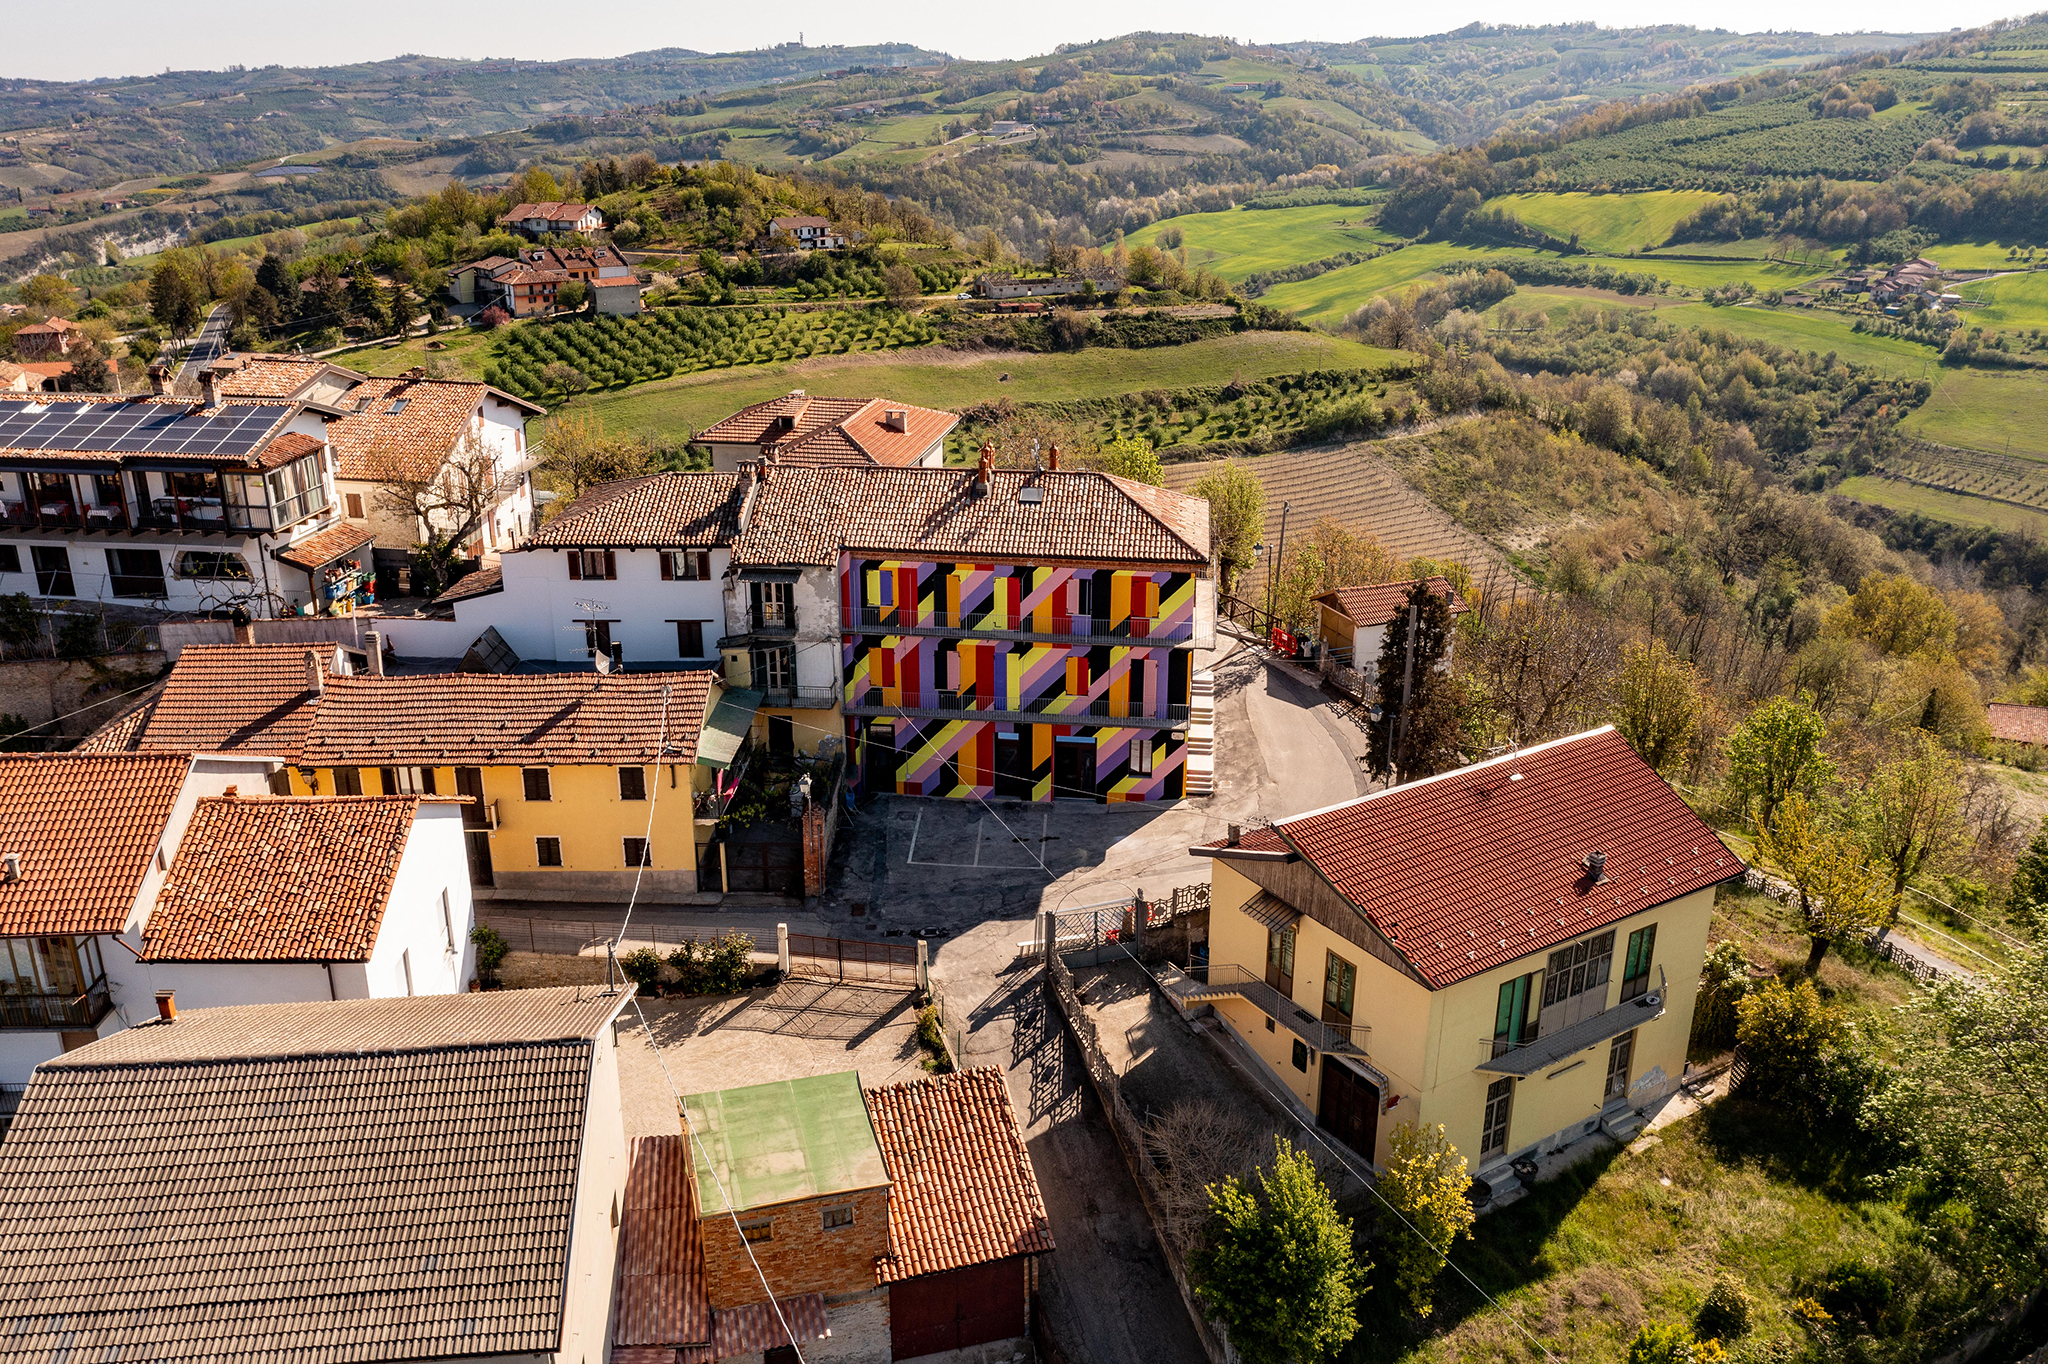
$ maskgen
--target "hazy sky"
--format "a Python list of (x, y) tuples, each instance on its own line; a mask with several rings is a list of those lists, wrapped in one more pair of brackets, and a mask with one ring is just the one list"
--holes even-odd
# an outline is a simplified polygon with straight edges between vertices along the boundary
[(1143, 29), (1225, 35), (1254, 43), (1441, 32), (1473, 21), (1529, 24), (1589, 20), (1613, 26), (1676, 22), (1738, 30), (1922, 31), (1937, 17), (1943, 25), (1971, 26), (2021, 11), (2009, 0), (1967, 0), (1936, 6), (1887, 0), (1668, 0), (1649, 5), (1611, 0), (1469, 0), (1460, 3), (1363, 6), (1314, 0), (1185, 0), (1106, 4), (1096, 0), (1042, 0), (1026, 5), (949, 0), (898, 0), (884, 5), (844, 5), (798, 16), (785, 7), (686, 0), (589, 0), (565, 10), (558, 0), (430, 0), (423, 6), (353, 6), (345, 23), (332, 10), (260, 0), (212, 0), (197, 9), (165, 5), (162, 0), (71, 0), (38, 8), (33, 25), (14, 25), (0, 58), (0, 77), (74, 79), (242, 64), (321, 65), (384, 58), (408, 51), (448, 57), (593, 58), (668, 46), (731, 52), (802, 38), (811, 45), (905, 41), (971, 58), (1027, 57), (1056, 45)]

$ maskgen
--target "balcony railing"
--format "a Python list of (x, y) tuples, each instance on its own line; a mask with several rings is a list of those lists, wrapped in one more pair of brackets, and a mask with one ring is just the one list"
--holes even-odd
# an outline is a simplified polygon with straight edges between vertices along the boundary
[(1166, 988), (1185, 1004), (1232, 994), (1243, 999), (1317, 1050), (1365, 1054), (1370, 1025), (1336, 1025), (1317, 1018), (1267, 983), (1263, 977), (1236, 963), (1215, 963), (1167, 982)]
[(762, 705), (774, 707), (807, 708), (828, 708), (840, 701), (843, 693), (837, 687), (773, 686), (756, 687), (762, 694)]
[(1119, 710), (1107, 697), (1088, 700), (1057, 693), (1027, 699), (1020, 704), (1011, 705), (944, 690), (914, 701), (906, 700), (891, 704), (882, 689), (870, 688), (855, 694), (849, 703), (856, 709), (887, 711), (898, 710), (972, 713), (983, 712), (1011, 715), (1022, 714), (1068, 717), (1079, 720), (1117, 719), (1167, 723), (1178, 727), (1188, 723), (1190, 706), (1183, 704), (1168, 704), (1164, 717), (1125, 706)]
[(111, 1008), (106, 979), (102, 976), (78, 995), (0, 992), (0, 1029), (84, 1029), (96, 1026)]
[(1020, 613), (1014, 624), (1004, 611), (987, 609), (964, 612), (865, 605), (855, 609), (859, 627), (865, 630), (939, 629), (966, 632), (999, 632), (1025, 634), (1054, 634), (1064, 637), (1149, 639), (1164, 625), (1167, 618), (1135, 615), (1116, 620), (1096, 616), (1070, 617), (1064, 630), (1040, 630), (1029, 613)]

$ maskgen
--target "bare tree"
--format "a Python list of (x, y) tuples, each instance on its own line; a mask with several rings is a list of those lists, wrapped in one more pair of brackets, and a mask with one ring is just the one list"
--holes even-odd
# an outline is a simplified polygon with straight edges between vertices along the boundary
[(561, 495), (560, 506), (574, 501), (596, 486), (650, 472), (655, 452), (642, 439), (611, 435), (598, 414), (586, 409), (560, 412), (544, 425), (535, 444), (538, 454), (535, 471), (547, 488)]
[(1501, 736), (1523, 743), (1539, 742), (1584, 728), (1606, 715), (1611, 706), (1611, 690), (1620, 665), (1619, 639), (1611, 621), (1589, 606), (1549, 595), (1515, 601), (1457, 657), (1462, 668), (1480, 684), (1503, 729)]
[(466, 434), (446, 459), (431, 469), (388, 444), (371, 450), (368, 463), (380, 485), (374, 503), (382, 510), (407, 521), (417, 539), (425, 582), (416, 585), (423, 594), (434, 595), (454, 578), (454, 565), (517, 477), (500, 471), (497, 456), (478, 435)]
[(1271, 1155), (1271, 1141), (1247, 1116), (1207, 1101), (1183, 1099), (1143, 1125), (1144, 1144), (1155, 1171), (1154, 1185), (1161, 1203), (1163, 1230), (1184, 1255), (1199, 1245), (1211, 1215), (1210, 1186), (1245, 1173)]

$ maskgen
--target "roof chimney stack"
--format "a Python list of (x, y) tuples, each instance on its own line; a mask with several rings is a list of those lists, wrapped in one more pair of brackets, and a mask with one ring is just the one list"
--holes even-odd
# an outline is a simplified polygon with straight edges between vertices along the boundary
[(152, 395), (163, 396), (170, 388), (170, 369), (165, 363), (159, 361), (148, 366), (147, 373)]
[(249, 645), (255, 643), (252, 620), (246, 608), (238, 604), (233, 610), (231, 617), (234, 643), (238, 645)]
[(1059, 469), (1060, 450), (1056, 443), (1050, 446), (1048, 454), (1047, 471), (1056, 473)]
[(1595, 850), (1589, 853), (1584, 860), (1583, 865), (1592, 884), (1603, 884), (1607, 879), (1604, 873), (1607, 857), (1604, 851)]
[(1229, 824), (1227, 828), (1226, 847), (1238, 847), (1241, 843), (1241, 826), (1237, 824)]
[(370, 676), (381, 677), (385, 675), (385, 663), (383, 653), (384, 642), (382, 632), (373, 630), (365, 633), (365, 644), (368, 657), (368, 670)]
[(883, 425), (887, 430), (900, 433), (907, 431), (907, 409), (885, 409)]
[(317, 652), (308, 649), (304, 654), (306, 673), (306, 693), (317, 699), (324, 694), (324, 679)]
[(22, 880), (22, 855), (16, 851), (0, 855), (0, 884), (13, 884)]
[(174, 990), (160, 990), (155, 993), (156, 1006), (160, 1020), (166, 1023), (175, 1022), (177, 1013)]
[(985, 497), (991, 489), (994, 458), (994, 449), (992, 441), (984, 443), (979, 452), (980, 456), (977, 473), (973, 488), (975, 497)]
[(199, 379), (205, 406), (209, 408), (218, 406), (220, 401), (218, 387), (220, 376), (209, 367), (201, 372)]

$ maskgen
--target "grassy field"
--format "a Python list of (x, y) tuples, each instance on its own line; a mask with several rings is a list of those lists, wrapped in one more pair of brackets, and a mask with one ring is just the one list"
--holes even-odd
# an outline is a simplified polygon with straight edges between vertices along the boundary
[(613, 429), (671, 437), (709, 425), (740, 408), (800, 387), (818, 396), (888, 396), (919, 405), (955, 410), (1005, 398), (1018, 403), (1111, 398), (1136, 391), (1226, 384), (1236, 378), (1251, 380), (1315, 369), (1382, 369), (1402, 357), (1363, 344), (1305, 333), (1249, 332), (1175, 347), (1146, 350), (1091, 349), (1072, 354), (1009, 354), (991, 357), (931, 349), (716, 371), (595, 396), (578, 404), (599, 413)]
[[(1653, 258), (1672, 255), (1722, 257), (1757, 260), (1777, 258), (1785, 254), (1785, 249), (1776, 238), (1755, 238), (1727, 241), (1694, 241), (1675, 244), (1648, 255)], [(1808, 242), (1792, 249), (1792, 258), (1817, 268), (1824, 268), (1838, 263), (1843, 254), (1818, 243)]]
[(1391, 238), (1361, 220), (1372, 211), (1354, 206), (1321, 205), (1292, 208), (1253, 210), (1243, 209), (1181, 216), (1157, 222), (1129, 236), (1128, 245), (1155, 245), (1159, 234), (1172, 227), (1183, 234), (1190, 264), (1207, 266), (1234, 283), (1254, 273), (1372, 247)]
[(1604, 195), (1577, 192), (1516, 194), (1491, 199), (1484, 207), (1506, 209), (1527, 225), (1565, 240), (1577, 232), (1581, 246), (1590, 251), (1623, 253), (1662, 245), (1678, 222), (1720, 197), (1713, 192), (1676, 190)]
[[(362, 373), (381, 376), (394, 375), (423, 364), (430, 355), (443, 354), (456, 361), (471, 376), (480, 378), (489, 355), (493, 334), (458, 327), (433, 338), (415, 337), (395, 346), (373, 345), (346, 351), (330, 357), (334, 363)], [(439, 351), (428, 350), (429, 340), (440, 343)]]
[(1987, 451), (2048, 458), (2048, 371), (1961, 369), (1946, 371), (1931, 398), (1900, 424), (1903, 431), (1926, 440)]
[(1955, 286), (1955, 291), (1967, 300), (1985, 303), (1984, 307), (1962, 312), (1965, 322), (2014, 329), (2030, 329), (2048, 326), (2048, 271), (2036, 271), (2025, 274), (2014, 274), (1980, 282)]
[(1692, 261), (1676, 261), (1638, 258), (1632, 261), (1614, 261), (1617, 268), (1653, 273), (1676, 287), (1705, 291), (1745, 282), (1761, 292), (1775, 288), (1784, 289), (1825, 277), (1831, 268), (1807, 266), (1794, 262), (1767, 262), (1736, 260), (1725, 263)]
[(2011, 245), (1994, 242), (1978, 243), (1944, 243), (1928, 248), (1925, 254), (1946, 268), (1955, 269), (1990, 269), (2012, 265), (2007, 253)]
[(1476, 248), (1445, 244), (1426, 244), (1408, 247), (1367, 262), (1331, 271), (1316, 278), (1274, 286), (1260, 301), (1293, 313), (1308, 321), (1333, 325), (1374, 295), (1440, 274), (1449, 263), (1510, 255), (1534, 256), (1534, 252)]
[(1935, 352), (1929, 347), (1901, 339), (1854, 333), (1840, 315), (1819, 311), (1751, 306), (1723, 307), (1694, 303), (1670, 309), (1662, 318), (1681, 326), (1723, 329), (1738, 335), (1751, 336), (1790, 348), (1821, 353), (1833, 351), (1848, 363), (1880, 367), (1891, 373), (1918, 375), (1924, 368), (1928, 377), (1940, 381)]
[(1913, 512), (1959, 525), (1985, 526), (2004, 531), (2024, 531), (2037, 536), (2048, 535), (2048, 514), (1983, 498), (1937, 490), (1876, 475), (1862, 475), (1843, 480), (1836, 490), (1856, 500), (1902, 512)]

